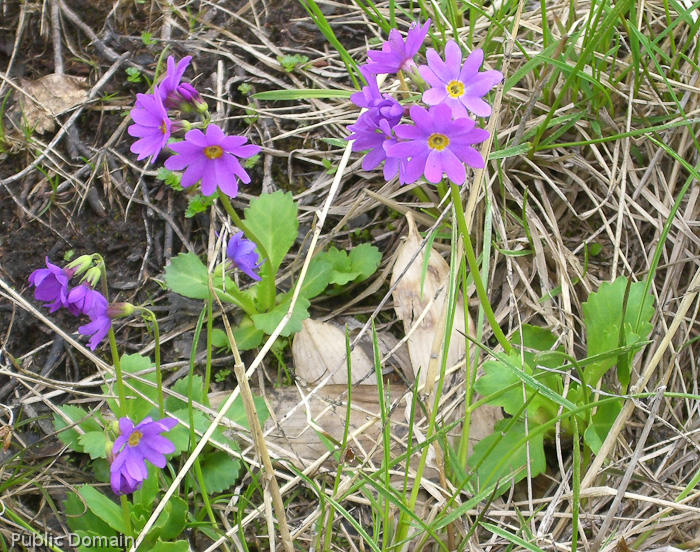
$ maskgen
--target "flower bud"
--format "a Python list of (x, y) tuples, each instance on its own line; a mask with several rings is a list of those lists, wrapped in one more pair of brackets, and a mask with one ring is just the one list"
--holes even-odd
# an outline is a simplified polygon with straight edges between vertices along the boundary
[(113, 453), (112, 455), (113, 450), (114, 442), (108, 439), (106, 442), (105, 446), (105, 450), (107, 459), (110, 463), (110, 465), (113, 460)]
[(130, 316), (134, 312), (134, 307), (132, 304), (124, 302), (118, 302), (110, 305), (107, 309), (107, 315), (110, 319), (123, 318)]
[(100, 281), (102, 274), (101, 268), (95, 266), (88, 269), (82, 281), (90, 285), (93, 289), (97, 287)]
[(77, 258), (69, 263), (65, 268), (66, 271), (70, 271), (71, 275), (79, 275), (85, 272), (91, 268), (93, 261), (92, 255), (82, 255)]

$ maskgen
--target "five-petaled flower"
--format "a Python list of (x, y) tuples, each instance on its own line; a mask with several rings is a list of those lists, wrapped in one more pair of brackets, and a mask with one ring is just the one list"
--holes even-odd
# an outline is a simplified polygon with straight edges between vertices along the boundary
[(232, 236), (227, 244), (226, 255), (232, 265), (240, 270), (256, 281), (260, 281), (261, 277), (257, 273), (260, 267), (263, 263), (257, 250), (257, 246), (251, 241), (245, 238), (242, 231)]
[(449, 41), (445, 48), (445, 61), (443, 61), (434, 49), (428, 49), (426, 56), (428, 61), (428, 65), (422, 65), (419, 69), (421, 76), (433, 87), (423, 93), (423, 101), (431, 106), (443, 103), (450, 106), (454, 118), (467, 117), (469, 111), (480, 117), (488, 117), (491, 113), (491, 106), (481, 98), (503, 79), (502, 73), (495, 70), (479, 72), (484, 58), (483, 50), (477, 49), (470, 54), (462, 66), (462, 51), (455, 41)]
[(465, 182), (466, 174), (464, 163), (475, 168), (484, 168), (484, 161), (479, 152), (470, 146), (485, 141), (490, 135), (485, 129), (475, 128), (475, 122), (469, 118), (461, 118), (453, 120), (450, 107), (445, 104), (440, 104), (427, 110), (420, 106), (413, 106), (410, 110), (410, 115), (415, 125), (406, 124), (398, 125), (394, 130), (398, 138), (405, 140), (386, 147), (387, 156), (407, 160), (403, 177), (406, 183), (415, 182), (422, 174), (431, 183), (441, 182), (444, 173), (454, 183), (460, 185)]
[(428, 32), (430, 19), (421, 27), (416, 21), (412, 24), (404, 41), (398, 29), (391, 29), (389, 36), (389, 40), (383, 44), (381, 51), (369, 51), (368, 56), (371, 61), (367, 63), (367, 69), (373, 74), (396, 73), (400, 70), (410, 72), (416, 68), (413, 58), (419, 51)]
[(173, 418), (165, 418), (159, 421), (153, 421), (151, 417), (147, 417), (136, 426), (128, 417), (119, 418), (119, 426), (121, 434), (115, 441), (112, 451), (115, 456), (110, 468), (112, 489), (118, 495), (129, 494), (140, 488), (143, 482), (148, 475), (146, 460), (157, 467), (162, 469), (166, 464), (165, 455), (173, 453), (176, 449), (172, 442), (160, 434), (172, 430), (179, 422)]
[(165, 163), (166, 168), (170, 170), (185, 170), (182, 176), (181, 183), (182, 187), (189, 187), (201, 180), (201, 190), (203, 195), (208, 196), (212, 195), (217, 188), (223, 193), (232, 198), (237, 196), (238, 187), (235, 175), (243, 182), (247, 184), (251, 179), (236, 157), (249, 158), (258, 153), (261, 148), (253, 144), (244, 145), (248, 139), (241, 136), (226, 136), (222, 130), (215, 124), (211, 124), (206, 128), (206, 135), (199, 129), (190, 130), (185, 136), (185, 141), (173, 143), (170, 147), (176, 154), (167, 159)]
[(166, 145), (170, 137), (173, 124), (169, 118), (157, 86), (152, 94), (138, 94), (135, 106), (131, 111), (131, 117), (135, 123), (128, 128), (128, 132), (131, 136), (140, 138), (130, 148), (132, 152), (138, 154), (137, 161), (149, 157), (152, 163)]

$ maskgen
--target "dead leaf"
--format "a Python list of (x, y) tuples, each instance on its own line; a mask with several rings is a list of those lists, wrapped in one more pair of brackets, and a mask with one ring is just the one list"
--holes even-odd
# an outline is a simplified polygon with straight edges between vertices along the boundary
[(50, 74), (35, 80), (20, 79), (21, 94), (20, 103), (22, 112), (23, 124), (39, 134), (54, 130), (56, 124), (54, 118), (85, 102), (88, 97), (87, 82), (86, 78), (57, 74)]
[[(409, 228), (405, 242), (399, 248), (391, 279), (392, 287), (396, 284), (393, 294), (394, 306), (397, 316), (403, 323), (404, 331), (410, 336), (407, 342), (412, 365), (414, 378), (420, 372), (419, 385), (429, 382), (427, 391), (428, 393), (437, 374), (427, 373), (439, 365), (444, 337), (445, 308), (449, 282), (449, 266), (436, 250), (430, 249), (426, 275), (421, 287), (421, 278), (426, 251), (421, 251), (411, 264), (411, 260), (419, 249), (423, 240), (418, 232), (413, 218), (409, 212), (406, 216)], [(457, 304), (447, 360), (447, 367), (455, 365), (465, 353), (465, 312), (463, 300), (460, 294)], [(473, 330), (473, 323), (469, 320), (470, 334)], [(406, 271), (400, 281), (397, 279)]]
[[(335, 324), (307, 319), (302, 322), (302, 330), (294, 336), (292, 350), (295, 367), (296, 375), (311, 384), (317, 384), (329, 375), (328, 385), (339, 384), (347, 384), (347, 371), (345, 366), (346, 352), (346, 341), (345, 332)], [(373, 359), (367, 355), (361, 347), (355, 347), (351, 354), (352, 384), (377, 385)]]

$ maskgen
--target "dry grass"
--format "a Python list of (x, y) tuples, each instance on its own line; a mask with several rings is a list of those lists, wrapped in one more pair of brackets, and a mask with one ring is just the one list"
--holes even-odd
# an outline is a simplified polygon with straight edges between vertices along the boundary
[[(89, 97), (69, 113), (55, 117), (59, 129), (28, 139), (18, 118), (6, 111), (1, 134), (0, 327), (0, 399), (15, 415), (11, 452), (0, 463), (0, 500), (25, 522), (40, 530), (65, 531), (59, 505), (67, 489), (86, 481), (86, 475), (65, 460), (45, 416), (70, 399), (100, 409), (99, 385), (111, 378), (109, 366), (27, 301), (26, 276), (58, 239), (56, 251), (109, 243), (121, 222), (133, 229), (107, 257), (123, 300), (150, 300), (168, 314), (164, 341), (174, 380), (186, 363), (176, 352), (195, 322), (172, 308), (151, 280), (179, 250), (214, 251), (213, 231), (224, 223), (224, 211), (212, 210), (209, 220), (184, 220), (181, 198), (156, 186), (154, 168), (136, 163), (128, 152), (127, 121), (120, 116), (146, 84), (129, 87), (124, 70), (133, 66), (153, 77), (153, 60), (164, 47), (195, 57), (196, 81), (218, 120), (231, 130), (245, 130), (246, 107), (255, 109), (258, 117), (249, 134), (265, 151), (252, 187), (240, 195), (242, 203), (262, 190), (290, 189), (301, 204), (301, 226), (322, 245), (350, 246), (354, 229), (364, 230), (386, 254), (376, 277), (354, 301), (318, 305), (318, 315), (364, 314), (390, 328), (394, 318), (387, 281), (404, 224), (388, 211), (411, 212), (426, 231), (433, 215), (451, 216), (433, 187), (421, 193), (363, 172), (355, 154), (344, 168), (343, 150), (321, 139), (344, 138), (358, 111), (349, 101), (320, 99), (268, 103), (244, 97), (237, 87), (246, 82), (255, 90), (314, 88), (352, 89), (345, 66), (299, 6), (279, 2), (119, 3), (86, 10), (86, 5), (55, 0), (44, 3), (1, 0), (0, 97), (23, 90), (18, 77), (33, 79), (52, 73), (87, 76)], [(622, 274), (642, 281), (653, 271), (651, 290), (658, 305), (651, 342), (633, 364), (633, 391), (655, 396), (629, 400), (598, 457), (584, 463), (581, 487), (579, 549), (612, 550), (622, 538), (646, 551), (668, 546), (700, 550), (700, 496), (694, 487), (683, 500), (676, 500), (698, 471), (700, 421), (697, 400), (667, 397), (668, 392), (698, 395), (697, 342), (700, 239), (697, 228), (699, 188), (693, 184), (684, 195), (665, 242), (659, 240), (690, 171), (698, 163), (697, 124), (680, 124), (698, 116), (700, 90), (697, 86), (697, 28), (682, 22), (637, 61), (633, 36), (617, 21), (611, 56), (598, 48), (593, 56), (610, 71), (591, 75), (611, 101), (583, 101), (584, 88), (573, 94), (564, 74), (548, 63), (539, 64), (499, 94), (500, 108), (489, 122), (495, 132), (494, 151), (532, 141), (547, 118), (553, 122), (544, 139), (560, 131), (544, 149), (491, 162), (464, 194), (477, 243), (481, 243), (488, 199), (494, 246), (490, 263), (489, 290), (496, 316), (508, 335), (527, 322), (550, 328), (570, 355), (584, 357), (581, 305), (591, 291)], [(572, 542), (572, 479), (571, 442), (557, 438), (550, 452), (548, 474), (487, 505), (464, 511), (453, 530), (464, 536), (477, 517), (548, 550), (569, 550)], [(487, 39), (488, 64), (513, 76), (548, 44), (559, 44), (550, 56), (573, 65), (588, 43), (568, 44), (562, 25), (572, 22), (571, 32), (588, 24), (590, 1), (547, 3), (546, 28), (538, 4), (512, 2), (512, 14), (500, 21), (516, 35), (495, 31), (485, 16), (471, 29), (475, 48)], [(286, 522), (273, 514), (271, 494), (234, 524), (223, 505), (217, 512), (228, 535), (249, 535), (286, 524), (299, 548), (311, 549), (324, 510), (304, 479), (277, 463), (274, 474), (286, 507)], [(364, 61), (367, 41), (383, 35), (357, 6), (319, 1), (343, 43), (357, 61)], [(638, 4), (636, 26), (644, 37), (658, 37), (678, 18), (676, 5), (652, 0)], [(448, 483), (426, 479), (422, 518), (429, 524), (452, 494)], [(126, 348), (149, 353), (153, 345), (143, 327), (133, 322), (118, 332)], [(508, 550), (509, 541), (480, 528), (469, 539), (470, 550)], [(367, 498), (357, 491), (343, 500), (353, 516), (368, 527), (372, 520)], [(275, 57), (289, 53), (307, 54), (310, 64), (286, 74)], [(350, 526), (340, 523), (335, 547), (363, 550)], [(329, 453), (299, 469), (321, 482)], [(249, 378), (260, 367), (271, 370), (266, 348), (246, 365)], [(341, 477), (335, 497), (351, 488), (358, 478), (351, 469)], [(96, 233), (83, 240), (75, 216), (92, 220)], [(584, 271), (584, 246), (603, 246)], [(252, 467), (261, 465), (253, 445), (240, 454)], [(464, 389), (455, 388), (443, 400), (457, 409)], [(289, 261), (285, 275), (298, 274), (306, 255)], [(145, 243), (136, 262), (127, 260), (135, 239)], [(18, 530), (18, 520), (4, 518), (0, 532)], [(149, 32), (157, 43), (146, 48), (138, 35)], [(675, 122), (657, 133), (633, 131)], [(339, 169), (334, 176), (325, 172), (324, 159)], [(23, 241), (39, 233), (46, 236), (29, 245)], [(593, 143), (601, 135), (622, 137)], [(7, 408), (0, 415), (12, 427)], [(672, 73), (661, 51), (675, 64)], [(532, 254), (502, 254), (530, 249)]]

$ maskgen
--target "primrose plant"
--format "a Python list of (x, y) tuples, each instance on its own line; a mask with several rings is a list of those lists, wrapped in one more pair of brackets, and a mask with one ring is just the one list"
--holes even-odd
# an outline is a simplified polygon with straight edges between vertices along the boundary
[[(383, 176), (387, 181), (398, 177), (399, 184), (411, 184), (423, 179), (431, 184), (449, 183), (456, 224), (465, 247), (466, 258), (483, 311), (503, 352), (488, 351), (495, 358), (484, 363), (482, 376), (474, 381), (468, 374), (469, 397), (476, 391), (484, 398), (467, 407), (464, 426), (468, 432), (470, 412), (484, 401), (501, 407), (509, 417), (497, 423), (494, 433), (475, 445), (472, 456), (467, 458), (467, 435), (462, 435), (459, 451), (445, 455), (460, 465), (451, 471), (457, 484), (480, 490), (504, 492), (514, 482), (546, 471), (545, 444), (554, 438), (557, 425), (564, 436), (581, 437), (587, 450), (597, 453), (621, 408), (620, 396), (613, 393), (615, 384), (624, 394), (630, 381), (630, 368), (635, 354), (643, 347), (650, 332), (654, 305), (646, 282), (632, 283), (622, 277), (611, 283), (604, 283), (583, 305), (588, 354), (582, 361), (565, 354), (556, 336), (548, 329), (524, 324), (514, 336), (506, 337), (496, 320), (481, 278), (481, 272), (466, 224), (458, 187), (467, 183), (467, 167), (482, 169), (486, 162), (474, 146), (489, 140), (489, 132), (478, 127), (474, 118), (490, 117), (493, 108), (484, 98), (504, 77), (496, 70), (481, 71), (485, 53), (477, 48), (465, 57), (456, 40), (446, 41), (443, 58), (434, 48), (428, 48), (422, 64), (419, 55), (431, 22), (412, 25), (405, 38), (394, 28), (380, 51), (368, 51), (368, 62), (359, 69), (367, 84), (350, 100), (363, 110), (355, 123), (348, 127), (353, 151), (365, 152), (361, 167), (368, 172), (383, 165)], [(380, 90), (377, 74), (398, 75), (398, 81), (390, 84), (391, 93)], [(616, 367), (616, 379), (603, 377)]]
[[(202, 412), (209, 404), (211, 353), (215, 338), (226, 334), (212, 326), (214, 299), (240, 307), (234, 335), (239, 351), (257, 347), (287, 313), (296, 284), (292, 281), (282, 289), (277, 288), (278, 273), (298, 236), (298, 206), (290, 194), (279, 191), (254, 198), (239, 217), (230, 200), (238, 196), (239, 185), (252, 182), (247, 170), (262, 149), (243, 136), (230, 135), (212, 120), (206, 103), (193, 84), (182, 80), (193, 59), (188, 56), (179, 61), (169, 56), (165, 73), (149, 94), (138, 94), (127, 133), (135, 139), (130, 148), (137, 158), (155, 164), (162, 155), (166, 157), (158, 178), (176, 189), (198, 190), (191, 195), (187, 216), (192, 216), (219, 200), (237, 230), (222, 229), (230, 235), (222, 252), (223, 258), (211, 272), (195, 253), (179, 254), (165, 270), (165, 286), (184, 296), (204, 301), (192, 348), (189, 377), (177, 381), (167, 393), (163, 391), (158, 320), (149, 308), (109, 300), (106, 265), (100, 254), (85, 254), (61, 267), (46, 258), (46, 267), (35, 270), (28, 278), (36, 299), (53, 313), (62, 308), (85, 322), (77, 327), (93, 351), (108, 341), (115, 373), (113, 385), (102, 386), (109, 410), (91, 413), (77, 406), (65, 405), (55, 414), (54, 425), (67, 448), (90, 456), (89, 465), (98, 480), (110, 485), (112, 495), (120, 497), (120, 509), (105, 492), (90, 484), (68, 493), (65, 508), (69, 527), (84, 538), (133, 538), (142, 532), (162, 490), (172, 484), (179, 455), (192, 453), (198, 436), (209, 428), (209, 418)], [(157, 522), (144, 537), (145, 550), (188, 550), (183, 532), (192, 526), (215, 539), (216, 520), (211, 505), (211, 496), (227, 491), (238, 479), (241, 467), (238, 444), (217, 427), (210, 442), (196, 458), (193, 471), (182, 480), (182, 496), (200, 497), (192, 506), (178, 496), (171, 497)], [(305, 280), (292, 318), (281, 334), (286, 337), (300, 329), (311, 299), (322, 293), (342, 293), (346, 286), (369, 278), (378, 268), (382, 256), (375, 247), (364, 243), (348, 253), (334, 248), (316, 255)], [(155, 341), (155, 361), (141, 355), (119, 355), (115, 335), (114, 320), (134, 315), (142, 317)], [(204, 378), (194, 374), (194, 358), (205, 319), (208, 354)], [(249, 421), (240, 399), (224, 415), (228, 421), (246, 427)], [(265, 403), (256, 401), (257, 416), (263, 422), (267, 415)]]

